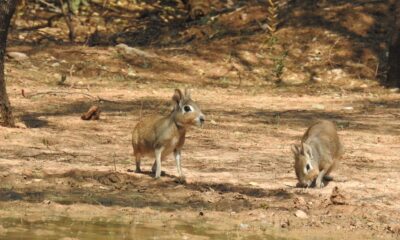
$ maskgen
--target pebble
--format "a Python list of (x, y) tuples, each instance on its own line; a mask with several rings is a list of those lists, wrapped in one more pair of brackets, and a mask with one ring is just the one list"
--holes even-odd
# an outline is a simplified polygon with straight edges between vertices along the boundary
[(16, 60), (21, 61), (19, 60), (24, 60), (29, 59), (28, 55), (24, 54), (26, 53), (16, 52), (8, 52), (7, 55), (9, 57)]
[(302, 219), (307, 219), (308, 217), (308, 216), (305, 212), (301, 210), (297, 210), (295, 213), (295, 216)]
[(324, 110), (325, 108), (325, 106), (321, 104), (315, 104), (311, 107), (314, 109), (320, 110)]

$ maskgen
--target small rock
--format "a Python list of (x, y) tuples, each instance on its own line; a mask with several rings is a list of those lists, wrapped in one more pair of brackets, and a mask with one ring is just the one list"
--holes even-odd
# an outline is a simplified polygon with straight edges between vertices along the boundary
[(269, 26), (268, 24), (262, 24), (261, 26), (262, 30), (267, 30)]
[(346, 204), (346, 198), (343, 193), (340, 192), (338, 187), (336, 185), (333, 189), (330, 197), (330, 201), (335, 205), (342, 205)]
[(26, 124), (22, 122), (19, 122), (14, 125), (18, 128), (25, 129), (27, 128)]
[(313, 75), (312, 80), (315, 82), (322, 82), (322, 78), (314, 76)]
[(294, 204), (296, 208), (297, 208), (307, 205), (307, 204), (303, 197), (296, 197), (294, 200)]
[(351, 111), (355, 109), (351, 106), (347, 106), (342, 108), (344, 110)]
[(305, 212), (301, 210), (297, 210), (295, 213), (295, 216), (302, 219), (307, 219), (308, 217), (308, 216)]
[(363, 84), (359, 87), (362, 88), (368, 88), (368, 85), (367, 84)]
[(199, 216), (204, 216), (204, 214), (201, 210), (199, 213)]
[(389, 91), (393, 93), (395, 93), (399, 92), (400, 89), (398, 88), (391, 88)]
[(254, 186), (258, 186), (258, 183), (254, 182), (249, 182), (249, 185)]
[(290, 224), (289, 220), (287, 220), (281, 224), (281, 228), (287, 228), (291, 225)]
[(249, 224), (240, 223), (239, 226), (241, 229), (248, 229), (249, 228)]
[(131, 70), (129, 70), (127, 75), (130, 77), (136, 77), (137, 75), (137, 73)]
[(216, 125), (217, 124), (215, 120), (211, 120), (210, 122), (212, 125)]
[(9, 58), (14, 59), (18, 61), (29, 59), (29, 58), (25, 53), (17, 52), (8, 52), (7, 55)]
[(315, 104), (311, 107), (314, 109), (320, 110), (324, 110), (325, 108), (325, 106), (321, 104)]
[(310, 77), (308, 74), (301, 72), (296, 72), (286, 68), (284, 68), (283, 72), (281, 77), (284, 82), (290, 84), (300, 84), (309, 81)]
[(56, 62), (50, 65), (53, 67), (59, 67), (60, 65), (60, 63)]
[(45, 200), (41, 203), (48, 205), (52, 203), (51, 202), (50, 200)]
[(389, 225), (387, 228), (388, 231), (395, 234), (400, 235), (400, 224), (391, 224), (393, 225)]
[(151, 58), (157, 57), (157, 55), (155, 54), (144, 51), (137, 48), (130, 47), (127, 45), (122, 43), (115, 46), (118, 50), (124, 51), (126, 54), (131, 55), (137, 55), (142, 57)]
[(1, 174), (0, 172), (0, 176), (3, 177), (8, 177), (10, 173), (8, 172), (2, 172)]

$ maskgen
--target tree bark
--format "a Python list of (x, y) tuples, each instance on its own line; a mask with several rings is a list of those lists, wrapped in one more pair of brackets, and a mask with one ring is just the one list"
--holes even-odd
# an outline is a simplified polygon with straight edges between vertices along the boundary
[(0, 0), (0, 113), (2, 120), (2, 125), (10, 127), (14, 127), (15, 125), (14, 119), (12, 113), (11, 107), (8, 96), (6, 90), (6, 86), (4, 70), (4, 66), (6, 47), (8, 31), (10, 25), (10, 21), (15, 11), (18, 0)]
[(388, 62), (389, 68), (388, 70), (387, 81), (389, 85), (400, 87), (400, 1), (396, 1), (394, 5), (394, 21), (392, 25), (393, 29), (392, 35), (390, 40), (389, 51), (389, 57)]

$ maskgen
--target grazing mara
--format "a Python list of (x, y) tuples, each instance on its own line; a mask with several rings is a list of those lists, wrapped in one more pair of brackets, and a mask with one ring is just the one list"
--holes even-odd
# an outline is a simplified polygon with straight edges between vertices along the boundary
[(321, 189), (324, 185), (322, 181), (323, 179), (328, 180), (333, 180), (328, 174), (332, 171), (341, 155), (343, 154), (343, 148), (340, 142), (335, 124), (329, 121), (322, 120), (315, 123), (309, 127), (303, 136), (301, 141), (301, 145), (293, 145), (292, 150), (295, 160), (295, 171), (298, 181), (297, 187), (310, 187), (315, 179), (315, 186)]

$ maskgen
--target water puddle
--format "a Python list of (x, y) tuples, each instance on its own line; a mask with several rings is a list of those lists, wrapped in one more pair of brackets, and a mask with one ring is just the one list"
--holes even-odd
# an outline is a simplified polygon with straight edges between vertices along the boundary
[(40, 240), (45, 239), (51, 240), (54, 239), (63, 239), (67, 240), (78, 239), (83, 239), (87, 240), (96, 239), (219, 239), (223, 240), (236, 239), (246, 239), (283, 240), (287, 238), (275, 237), (272, 235), (265, 235), (259, 236), (248, 233), (244, 234), (234, 230), (230, 231), (219, 231), (212, 227), (202, 222), (196, 223), (189, 223), (181, 222), (172, 226), (161, 222), (121, 224), (121, 223), (97, 220), (91, 221), (78, 221), (65, 217), (59, 217), (59, 218), (33, 222), (21, 219), (9, 218), (0, 218), (0, 239)]

